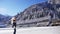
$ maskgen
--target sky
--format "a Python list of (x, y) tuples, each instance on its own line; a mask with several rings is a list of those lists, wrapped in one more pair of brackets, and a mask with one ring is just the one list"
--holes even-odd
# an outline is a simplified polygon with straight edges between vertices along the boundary
[(23, 9), (25, 9), (31, 6), (31, 5), (43, 2), (48, 1), (46, 0), (0, 0), (0, 14), (4, 15), (8, 15), (12, 16), (16, 15), (16, 14), (21, 12), (25, 10)]

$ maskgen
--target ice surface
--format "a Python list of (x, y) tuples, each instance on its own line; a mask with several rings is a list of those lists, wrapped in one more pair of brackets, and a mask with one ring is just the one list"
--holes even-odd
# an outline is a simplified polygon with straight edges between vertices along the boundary
[[(55, 26), (57, 27), (36, 27), (24, 28), (17, 28), (16, 34), (60, 34), (60, 26)], [(0, 28), (0, 34), (13, 34), (13, 28), (2, 28), (4, 29)]]

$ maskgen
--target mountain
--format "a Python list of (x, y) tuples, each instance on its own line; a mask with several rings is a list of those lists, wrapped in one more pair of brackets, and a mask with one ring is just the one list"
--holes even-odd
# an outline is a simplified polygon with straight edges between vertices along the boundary
[[(53, 11), (54, 14), (54, 11), (55, 11), (55, 13), (59, 13), (59, 14), (56, 15), (59, 15), (60, 14), (58, 11), (59, 10), (60, 10), (59, 8), (60, 6), (59, 4), (55, 4), (56, 6), (57, 11), (56, 11), (54, 9), (54, 5), (46, 2), (42, 2), (44, 3), (40, 3), (33, 5), (26, 9), (24, 11), (17, 15), (18, 17), (16, 18), (23, 20), (24, 20), (28, 19), (28, 16), (30, 20), (31, 19), (32, 19), (41, 17), (46, 16), (47, 16), (50, 11)], [(32, 17), (33, 18), (30, 18), (31, 15)], [(33, 17), (34, 15), (36, 17)], [(40, 16), (39, 17), (39, 15), (40, 15)], [(60, 19), (60, 16), (59, 17)], [(26, 18), (27, 19), (25, 19), (25, 18)]]
[(3, 15), (0, 14), (0, 27), (7, 27), (5, 26), (9, 23), (8, 22), (11, 18), (11, 16), (7, 16)]
[[(52, 11), (53, 15), (56, 19), (60, 19), (60, 4), (52, 4), (47, 2), (42, 2), (42, 3), (35, 4), (25, 9), (23, 12), (19, 13), (15, 16), (17, 18), (17, 22), (20, 25), (20, 27), (23, 27), (26, 26), (26, 27), (29, 26), (30, 27), (31, 25), (30, 24), (35, 24), (36, 25), (36, 23), (38, 23), (38, 21), (37, 20), (40, 18), (45, 19), (41, 17), (45, 17), (49, 15), (49, 12), (51, 12)], [(35, 18), (37, 22), (32, 22), (35, 21)], [(42, 24), (39, 25), (39, 26), (42, 26)], [(46, 24), (43, 25), (46, 26)], [(49, 20), (48, 18), (47, 20)], [(49, 22), (47, 21), (47, 22)], [(55, 15), (55, 16), (54, 15)], [(41, 19), (40, 19), (41, 20)], [(46, 20), (45, 20), (46, 21)], [(30, 21), (30, 22), (29, 22)], [(39, 22), (40, 23), (40, 22)], [(32, 26), (33, 26), (33, 25)]]

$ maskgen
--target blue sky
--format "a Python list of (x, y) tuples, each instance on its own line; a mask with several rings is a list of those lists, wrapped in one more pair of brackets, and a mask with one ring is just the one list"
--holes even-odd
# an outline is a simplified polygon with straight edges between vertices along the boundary
[(48, 0), (0, 0), (0, 14), (13, 16), (20, 12), (25, 11), (23, 10), (34, 4), (40, 3)]

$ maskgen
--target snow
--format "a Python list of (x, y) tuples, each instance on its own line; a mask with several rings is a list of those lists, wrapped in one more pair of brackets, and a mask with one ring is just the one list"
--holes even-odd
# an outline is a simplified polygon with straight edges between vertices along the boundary
[(13, 29), (9, 28), (0, 28), (0, 34), (13, 34)]
[[(17, 28), (16, 34), (60, 34), (60, 26), (55, 26), (57, 27), (35, 27), (23, 28)], [(14, 31), (13, 28), (2, 28), (4, 29), (0, 28), (0, 34), (13, 34)]]

